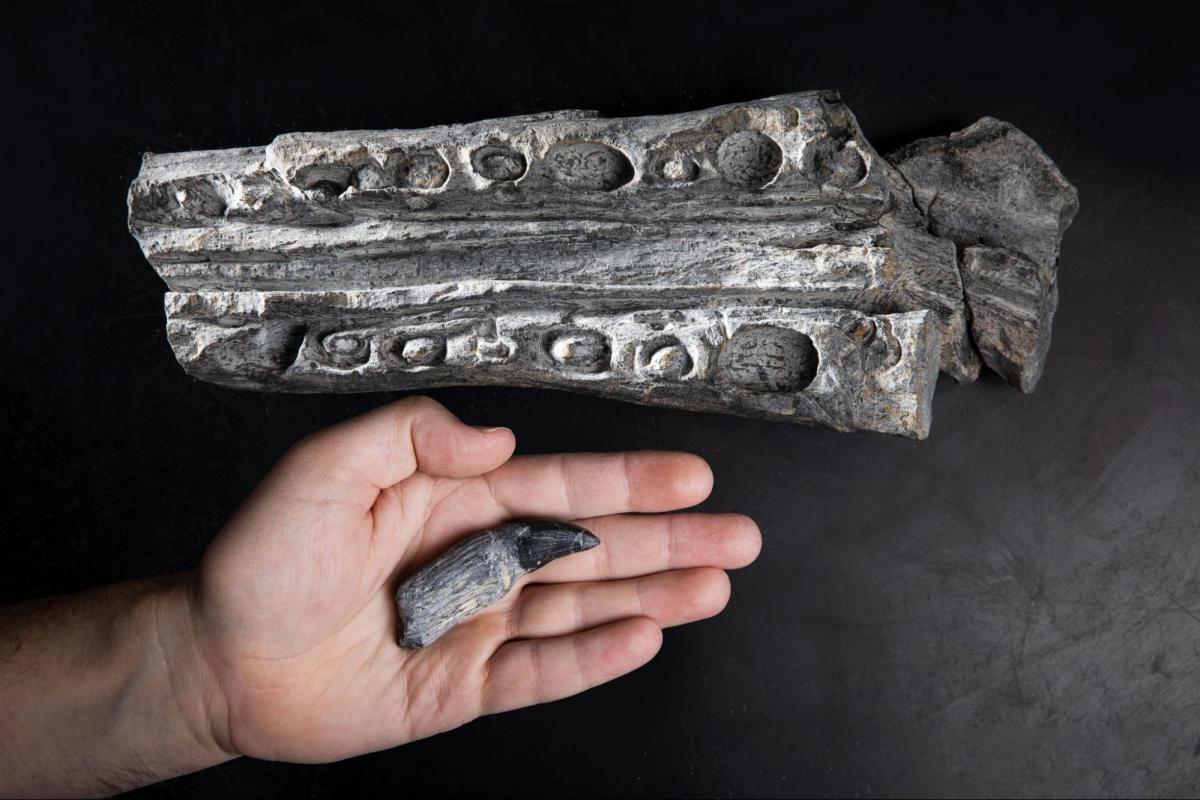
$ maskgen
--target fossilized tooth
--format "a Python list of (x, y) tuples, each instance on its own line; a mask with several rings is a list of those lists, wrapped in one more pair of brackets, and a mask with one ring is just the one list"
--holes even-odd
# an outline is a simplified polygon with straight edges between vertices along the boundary
[(986, 364), (1024, 392), (1031, 392), (1043, 372), (1058, 295), (1056, 274), (1062, 236), (1079, 208), (1078, 193), (1034, 140), (1012, 125), (986, 116), (962, 131), (915, 142), (888, 156), (913, 188), (915, 201), (927, 218), (932, 232), (960, 246), (960, 266), (973, 340)]
[(564, 556), (590, 549), (601, 543), (597, 537), (579, 525), (557, 521), (540, 520), (511, 523), (470, 535), (446, 551), (403, 582), (396, 594), (399, 616), (399, 644), (407, 649), (430, 645), (452, 627), (471, 615), (503, 598), (520, 577)]

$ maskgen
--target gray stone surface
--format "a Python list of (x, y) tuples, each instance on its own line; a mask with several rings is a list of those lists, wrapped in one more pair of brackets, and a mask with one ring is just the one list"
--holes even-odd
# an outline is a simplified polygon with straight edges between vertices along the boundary
[[(180, 364), (197, 377), (236, 387), (288, 391), (360, 391), (484, 383), (563, 388), (648, 403), (925, 437), (937, 368), (967, 382), (979, 374), (979, 344), (992, 367), (1025, 389), (1037, 381), (1048, 340), (1053, 302), (1016, 259), (980, 261), (965, 298), (956, 244), (995, 215), (995, 236), (970, 241), (1029, 255), (1054, 285), (1052, 257), (1071, 213), (1060, 208), (1053, 226), (1046, 220), (1062, 197), (1044, 188), (1054, 165), (1015, 129), (986, 119), (956, 139), (954, 169), (941, 166), (949, 145), (915, 144), (904, 175), (875, 152), (836, 93), (805, 92), (670, 116), (606, 119), (588, 111), (569, 111), (423, 129), (286, 134), (264, 147), (148, 156), (129, 193), (130, 227), (148, 259), (167, 283), (168, 332)], [(998, 205), (986, 199), (996, 182), (1026, 189)], [(931, 199), (944, 184), (947, 210)], [(1010, 310), (1010, 290), (1021, 296), (1019, 310)]]
[(400, 617), (399, 643), (405, 648), (418, 648), (430, 645), (456, 624), (505, 596), (520, 577), (564, 556), (590, 549), (600, 544), (600, 540), (584, 528), (570, 523), (541, 520), (511, 523), (468, 536), (440, 555), (402, 583), (395, 596)]

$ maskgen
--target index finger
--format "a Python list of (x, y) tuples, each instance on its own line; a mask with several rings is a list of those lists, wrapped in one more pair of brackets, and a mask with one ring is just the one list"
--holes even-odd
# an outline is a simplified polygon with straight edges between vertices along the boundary
[(514, 458), (484, 476), (493, 498), (509, 517), (545, 517), (561, 519), (575, 519), (631, 512), (653, 512), (677, 510), (702, 502), (711, 492), (714, 478), (708, 464), (699, 456), (682, 452), (636, 451), (613, 453), (583, 453), (525, 456)]
[(429, 501), (431, 510), (421, 528), (418, 546), (407, 553), (405, 558), (418, 565), (463, 536), (515, 518), (550, 518), (566, 520), (600, 517), (631, 512), (660, 512), (687, 508), (704, 500), (712, 490), (713, 476), (706, 462), (698, 456), (680, 452), (639, 451), (626, 453), (580, 453), (515, 457), (485, 475), (445, 484), (444, 491)]

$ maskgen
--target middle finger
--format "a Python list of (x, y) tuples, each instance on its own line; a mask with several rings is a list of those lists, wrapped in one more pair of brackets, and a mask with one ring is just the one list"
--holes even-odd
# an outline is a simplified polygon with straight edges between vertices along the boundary
[(616, 579), (640, 576), (668, 570), (709, 566), (724, 569), (735, 569), (751, 563), (761, 550), (761, 535), (757, 526), (748, 516), (730, 513), (716, 514), (693, 512), (649, 515), (623, 514), (579, 520), (578, 523), (596, 535), (602, 541), (599, 546), (555, 561), (525, 577), (523, 583), (546, 583)]

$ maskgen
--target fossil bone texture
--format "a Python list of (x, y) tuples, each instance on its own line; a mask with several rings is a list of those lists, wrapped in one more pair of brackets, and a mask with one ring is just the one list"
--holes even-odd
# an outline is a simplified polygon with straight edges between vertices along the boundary
[(558, 558), (595, 547), (601, 541), (586, 529), (570, 523), (551, 521), (531, 521), (510, 523), (471, 535), (456, 544), (406, 580), (397, 591), (396, 600), (400, 617), (399, 642), (404, 647), (417, 648), (429, 645), (460, 621), (504, 597), (520, 577)]
[(891, 155), (891, 159), (912, 186), (916, 202), (928, 220), (931, 232), (954, 241), (961, 249), (960, 266), (973, 339), (985, 363), (1023, 391), (1031, 392), (1042, 374), (1050, 340), (1050, 326), (1058, 298), (1056, 276), (1060, 241), (1078, 208), (1077, 193), (1036, 143), (1012, 125), (985, 117), (968, 128), (948, 136), (919, 140)]
[(168, 339), (187, 372), (234, 387), (286, 391), (363, 391), (477, 383), (563, 388), (641, 402), (924, 437), (929, 429), (931, 396), (939, 368), (963, 382), (976, 378), (982, 360), (1027, 392), (1041, 375), (1057, 293), (1054, 275), (1061, 236), (1077, 206), (1075, 191), (1035, 143), (1010, 125), (986, 118), (959, 134), (913, 143), (888, 162), (875, 152), (836, 93), (807, 92), (677, 115), (616, 119), (573, 111), (423, 129), (281, 135), (267, 147), (146, 156), (129, 195), (130, 228), (167, 286)]

